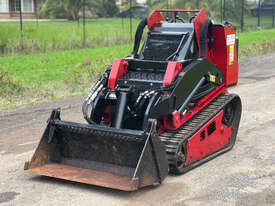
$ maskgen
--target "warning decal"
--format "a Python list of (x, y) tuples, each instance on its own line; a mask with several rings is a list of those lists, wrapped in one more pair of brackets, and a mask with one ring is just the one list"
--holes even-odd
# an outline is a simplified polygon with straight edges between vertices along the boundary
[(234, 62), (234, 52), (235, 48), (234, 45), (230, 45), (230, 52), (229, 61), (229, 65), (232, 65)]
[(235, 45), (235, 41), (236, 37), (235, 34), (230, 34), (232, 35), (227, 35), (227, 46), (231, 45)]

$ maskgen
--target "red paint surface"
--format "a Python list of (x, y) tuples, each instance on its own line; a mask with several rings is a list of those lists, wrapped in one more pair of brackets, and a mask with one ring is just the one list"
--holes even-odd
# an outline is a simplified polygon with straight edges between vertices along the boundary
[(113, 63), (111, 71), (109, 77), (108, 83), (108, 87), (114, 90), (116, 82), (116, 80), (120, 77), (127, 71), (127, 67), (128, 63), (125, 59), (115, 59)]
[(162, 23), (164, 20), (160, 12), (156, 10), (148, 17), (147, 26), (148, 24), (148, 29), (150, 30), (154, 25)]
[(167, 85), (171, 84), (174, 80), (175, 78), (182, 69), (182, 63), (180, 62), (169, 62), (167, 67), (163, 82), (164, 87), (166, 85)]
[[(229, 63), (230, 53), (230, 46), (225, 46), (227, 47), (226, 52), (227, 50), (227, 62), (226, 79), (226, 85), (228, 86), (233, 84), (237, 84), (238, 80), (238, 72), (239, 68), (237, 56), (237, 50), (236, 43), (235, 41), (234, 50), (234, 59), (233, 64), (227, 64)], [(224, 27), (225, 31), (225, 36), (232, 34), (236, 34), (235, 28), (226, 26)]]
[[(187, 149), (187, 157), (186, 161), (187, 165), (192, 163), (203, 158), (220, 150), (226, 146), (230, 141), (232, 137), (233, 133), (233, 129), (232, 127), (228, 127), (222, 124), (223, 112), (224, 111), (221, 111), (213, 118), (199, 130), (188, 140), (186, 145)], [(216, 123), (216, 129), (209, 137), (207, 129), (210, 124), (214, 122), (215, 121)], [(205, 134), (205, 137), (202, 141), (201, 137), (201, 134), (204, 130)]]
[(212, 49), (212, 56), (210, 59), (217, 67), (221, 69), (224, 75), (224, 79), (223, 81), (227, 87), (228, 86), (233, 84), (237, 84), (238, 80), (238, 72), (239, 68), (237, 56), (237, 49), (236, 44), (235, 42), (234, 49), (234, 60), (233, 64), (229, 65), (230, 51), (230, 46), (226, 46), (228, 45), (226, 43), (227, 35), (234, 34), (236, 33), (234, 28), (233, 27), (223, 26), (225, 27), (219, 26), (213, 26), (213, 33), (214, 41)]

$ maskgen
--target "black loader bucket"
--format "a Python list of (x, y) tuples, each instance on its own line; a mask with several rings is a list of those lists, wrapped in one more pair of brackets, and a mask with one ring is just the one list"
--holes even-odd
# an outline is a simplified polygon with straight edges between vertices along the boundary
[(168, 163), (166, 157), (165, 148), (160, 141), (156, 132), (155, 123), (151, 122), (148, 131), (143, 131), (119, 129), (96, 125), (89, 125), (63, 121), (60, 120), (60, 110), (53, 110), (46, 129), (31, 161), (26, 163), (24, 168), (27, 172), (62, 179), (99, 186), (127, 191), (133, 191), (146, 186), (160, 184), (168, 174)]

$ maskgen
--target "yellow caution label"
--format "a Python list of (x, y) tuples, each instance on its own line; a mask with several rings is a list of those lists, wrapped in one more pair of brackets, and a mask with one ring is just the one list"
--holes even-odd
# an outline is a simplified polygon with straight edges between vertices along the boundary
[(210, 82), (215, 83), (216, 81), (216, 76), (214, 75), (210, 75)]
[(232, 65), (234, 62), (234, 54), (235, 46), (234, 45), (230, 45), (230, 49), (229, 60), (229, 65)]

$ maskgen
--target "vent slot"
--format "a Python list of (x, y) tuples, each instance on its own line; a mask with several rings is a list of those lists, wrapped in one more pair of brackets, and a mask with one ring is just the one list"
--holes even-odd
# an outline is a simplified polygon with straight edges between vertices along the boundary
[(203, 141), (206, 137), (205, 131), (202, 131), (200, 135), (200, 141)]
[(207, 129), (208, 135), (209, 136), (214, 132), (216, 131), (216, 122), (215, 121), (213, 122), (209, 125)]

